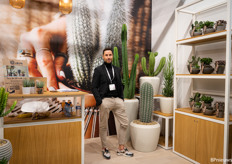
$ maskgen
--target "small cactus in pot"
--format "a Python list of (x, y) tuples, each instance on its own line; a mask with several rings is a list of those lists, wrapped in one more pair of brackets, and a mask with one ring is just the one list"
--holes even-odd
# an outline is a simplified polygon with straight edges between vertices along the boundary
[(44, 82), (42, 81), (36, 81), (36, 90), (38, 94), (43, 94), (43, 93), (44, 87), (43, 89), (44, 85)]
[(203, 108), (204, 107), (206, 106), (207, 108), (212, 106), (211, 105), (211, 104), (213, 101), (215, 99), (210, 96), (208, 96), (202, 95), (201, 98), (200, 98), (203, 104)]
[(199, 60), (200, 62), (200, 57), (197, 58), (196, 56), (192, 56), (192, 61), (188, 61), (189, 65), (187, 65), (188, 70), (190, 73), (191, 74), (198, 74), (200, 71), (200, 66), (198, 64)]
[(200, 102), (195, 102), (192, 108), (192, 111), (195, 113), (200, 113), (202, 109), (202, 103)]
[(211, 21), (205, 21), (204, 24), (203, 30), (204, 34), (206, 34), (210, 33), (215, 32), (214, 25), (215, 23)]

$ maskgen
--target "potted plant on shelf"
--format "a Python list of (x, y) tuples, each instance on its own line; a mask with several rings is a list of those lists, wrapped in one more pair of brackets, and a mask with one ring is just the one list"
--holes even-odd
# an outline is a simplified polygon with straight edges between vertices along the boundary
[(189, 63), (189, 65), (187, 65), (188, 70), (190, 73), (191, 74), (198, 74), (200, 71), (200, 66), (198, 64), (199, 60), (200, 62), (200, 57), (196, 58), (196, 56), (192, 56), (192, 61), (188, 61)]
[[(3, 117), (4, 117), (10, 113), (15, 107), (17, 103), (17, 101), (14, 101), (10, 108), (11, 109), (6, 110), (8, 98), (9, 93), (7, 92), (5, 92), (5, 88), (3, 87), (1, 87), (0, 90), (0, 131), (3, 130)], [(0, 132), (0, 163), (4, 163), (4, 162), (8, 163), (12, 155), (12, 146), (9, 140), (5, 139), (3, 139), (3, 132), (4, 131)]]
[(198, 92), (196, 93), (195, 93), (194, 97), (190, 97), (189, 104), (191, 109), (191, 111), (193, 107), (195, 102), (199, 102), (200, 100), (200, 96), (202, 95)]
[(35, 81), (34, 80), (30, 80), (30, 88), (31, 86), (30, 92), (31, 94), (35, 94), (36, 92), (35, 85)]
[(200, 22), (196, 21), (195, 21), (193, 25), (192, 23), (192, 29), (190, 31), (190, 35), (191, 37), (195, 36), (202, 35), (202, 29), (204, 26), (204, 24), (201, 20)]
[(44, 82), (42, 81), (36, 81), (36, 90), (37, 94), (43, 94), (44, 88), (43, 89), (44, 85)]
[(204, 34), (206, 34), (210, 33), (215, 32), (214, 25), (216, 23), (209, 21), (205, 21), (204, 24), (203, 30)]
[(25, 94), (30, 94), (31, 92), (31, 84), (29, 79), (24, 79), (23, 82), (22, 93)]
[(215, 61), (215, 70), (217, 74), (223, 74), (224, 73), (226, 61), (224, 60), (218, 60), (220, 61)]
[(208, 96), (202, 95), (200, 99), (203, 103), (203, 107), (207, 106), (205, 107), (208, 107), (206, 108), (211, 107), (211, 103), (212, 103), (214, 99), (210, 96)]
[[(129, 123), (137, 118), (138, 108), (139, 103), (138, 99), (134, 98), (135, 93), (136, 77), (136, 70), (139, 58), (139, 55), (137, 54), (136, 53), (134, 61), (133, 63), (131, 72), (129, 77), (128, 65), (127, 46), (127, 28), (126, 24), (123, 24), (122, 29), (121, 35), (122, 45), (122, 63), (123, 77), (122, 82), (123, 80), (124, 89), (123, 94), (124, 92), (124, 104), (126, 109), (126, 113), (129, 121)], [(126, 134), (127, 132), (125, 141), (129, 141), (130, 137), (129, 129), (128, 127)], [(116, 129), (118, 132), (119, 127), (119, 123), (117, 119), (115, 118)], [(114, 50), (114, 58), (117, 59), (119, 59), (118, 58), (117, 50)], [(119, 63), (117, 60), (116, 63)]]
[(130, 128), (132, 145), (135, 150), (143, 152), (150, 152), (155, 150), (157, 146), (159, 140), (160, 132), (160, 124), (154, 121), (152, 121), (152, 113), (154, 105), (153, 94), (153, 88), (151, 84), (146, 82), (141, 85), (140, 90), (140, 106), (139, 104), (140, 110), (139, 115), (140, 119), (139, 120), (135, 120), (130, 123)]
[(158, 66), (156, 70), (155, 69), (155, 58), (158, 54), (158, 52), (152, 53), (154, 52), (148, 52), (149, 56), (149, 69), (147, 70), (146, 62), (146, 58), (142, 56), (141, 63), (143, 71), (146, 76), (144, 76), (140, 77), (140, 87), (144, 82), (148, 82), (153, 85), (154, 95), (157, 95), (159, 90), (160, 82), (160, 78), (156, 76), (162, 71), (162, 70), (166, 62), (166, 58), (164, 57), (162, 57)]
[(214, 68), (210, 65), (212, 61), (212, 59), (210, 58), (202, 58), (201, 60), (200, 58), (201, 65), (201, 69), (203, 74), (211, 74), (214, 70)]
[(195, 102), (192, 108), (192, 111), (195, 113), (200, 113), (202, 109), (202, 103), (200, 102)]
[(228, 23), (224, 20), (218, 20), (217, 22), (216, 20), (216, 25), (215, 26), (216, 32), (225, 30), (226, 28), (226, 24)]
[(214, 107), (216, 111), (216, 117), (221, 118), (225, 117), (224, 116), (224, 109), (225, 103), (223, 102), (215, 102)]
[(171, 53), (169, 53), (168, 60), (163, 72), (164, 78), (164, 83), (163, 81), (164, 88), (162, 90), (162, 95), (166, 97), (160, 97), (160, 106), (161, 112), (166, 113), (173, 113), (173, 100), (174, 102), (173, 95), (173, 87), (174, 71), (173, 62)]

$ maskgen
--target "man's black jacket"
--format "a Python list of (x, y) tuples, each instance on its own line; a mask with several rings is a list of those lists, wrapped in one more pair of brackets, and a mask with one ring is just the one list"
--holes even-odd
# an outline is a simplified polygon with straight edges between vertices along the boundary
[[(102, 101), (102, 100), (105, 96), (109, 90), (109, 86), (110, 82), (108, 75), (106, 71), (105, 64), (103, 64), (95, 68), (92, 83), (92, 92), (96, 100), (96, 104), (97, 106), (101, 105)], [(123, 85), (121, 81), (120, 68), (113, 66), (115, 74), (116, 82), (117, 80), (116, 87), (117, 91), (119, 96), (119, 98), (123, 99)]]

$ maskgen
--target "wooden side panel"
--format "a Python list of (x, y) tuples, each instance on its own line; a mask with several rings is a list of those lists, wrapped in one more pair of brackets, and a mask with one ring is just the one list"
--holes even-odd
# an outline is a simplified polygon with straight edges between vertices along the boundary
[(65, 123), (42, 125), (21, 127), (7, 128), (4, 129), (4, 138), (8, 139), (11, 141), (13, 148), (13, 155), (10, 161), (11, 164), (59, 164), (63, 163), (74, 164), (81, 164), (81, 122), (74, 122), (70, 123)]
[(197, 125), (194, 118), (189, 116), (184, 115), (177, 113), (176, 112), (175, 119), (175, 151), (184, 155), (194, 160), (195, 160), (195, 150), (196, 136), (195, 138), (196, 132), (195, 133), (196, 128), (196, 124)]
[(196, 142), (196, 161), (200, 163), (211, 163), (211, 158), (223, 159), (223, 150), (224, 136), (223, 138), (224, 132), (224, 125), (204, 120), (198, 119), (198, 123), (197, 130), (196, 135), (197, 133)]

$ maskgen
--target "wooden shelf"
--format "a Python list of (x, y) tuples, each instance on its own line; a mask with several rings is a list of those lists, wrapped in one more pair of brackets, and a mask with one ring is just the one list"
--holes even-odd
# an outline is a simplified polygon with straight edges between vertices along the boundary
[[(187, 79), (185, 78), (193, 79), (191, 78), (202, 79), (224, 79), (226, 78), (225, 74), (176, 74), (176, 78), (184, 78)], [(232, 74), (231, 77), (229, 78), (232, 78)]]
[(203, 35), (193, 37), (179, 40), (176, 41), (176, 44), (181, 45), (190, 45), (203, 44), (211, 42), (221, 41), (225, 41), (226, 39), (226, 32), (228, 31), (224, 30), (223, 31), (215, 32)]
[(51, 97), (67, 97), (80, 96), (88, 94), (87, 92), (77, 91), (79, 92), (52, 92), (47, 91), (47, 92), (42, 93), (44, 94), (9, 94), (9, 98), (11, 99), (24, 98), (36, 98)]
[(160, 111), (156, 111), (158, 110), (152, 112), (155, 114), (156, 114), (167, 117), (172, 117), (173, 116), (173, 112), (172, 114), (163, 113)]
[(61, 112), (62, 113), (51, 113), (49, 117), (41, 119), (36, 120), (32, 120), (32, 117), (26, 118), (10, 117), (4, 117), (4, 124), (12, 124), (25, 123), (40, 122), (47, 121), (62, 120), (77, 119), (82, 118), (80, 117), (75, 116), (67, 117)]
[[(211, 119), (220, 121), (224, 121), (224, 118), (219, 118), (214, 115), (212, 116), (205, 115), (202, 113), (197, 113), (191, 112), (193, 111), (189, 108), (179, 108), (175, 110), (178, 111), (190, 114), (194, 116), (194, 115), (197, 116), (205, 117), (207, 119)], [(230, 117), (229, 121), (232, 122), (232, 115), (230, 115)]]

